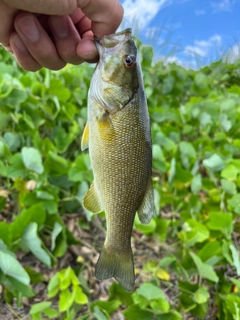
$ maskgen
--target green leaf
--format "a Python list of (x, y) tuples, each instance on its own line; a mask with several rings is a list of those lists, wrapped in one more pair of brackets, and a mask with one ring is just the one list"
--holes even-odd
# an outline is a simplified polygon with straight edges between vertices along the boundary
[(230, 120), (228, 120), (228, 116), (225, 114), (221, 114), (219, 118), (220, 123), (222, 128), (225, 132), (227, 132), (232, 128), (232, 124)]
[(240, 193), (236, 193), (238, 194), (235, 194), (232, 198), (227, 200), (228, 205), (232, 208), (235, 213), (240, 214)]
[(151, 320), (153, 319), (153, 313), (149, 311), (141, 309), (141, 307), (136, 305), (132, 305), (123, 312), (124, 316), (125, 316), (126, 320), (134, 320), (138, 319)]
[(230, 194), (236, 194), (237, 192), (236, 184), (234, 182), (223, 179), (221, 179), (221, 184), (224, 191)]
[(209, 232), (207, 228), (205, 226), (198, 222), (192, 219), (190, 219), (186, 221), (183, 226), (183, 232), (182, 230), (179, 234), (179, 237), (185, 242), (187, 247), (189, 247), (193, 245), (198, 242), (202, 242), (209, 238)]
[(196, 174), (198, 175), (195, 175), (191, 183), (191, 189), (192, 193), (196, 193), (201, 190), (202, 186), (202, 178), (200, 174)]
[(203, 160), (203, 164), (204, 166), (205, 167), (213, 171), (213, 172), (217, 172), (222, 170), (225, 166), (225, 164), (221, 157), (218, 154), (214, 153), (210, 158)]
[(199, 304), (206, 303), (210, 297), (210, 295), (207, 288), (202, 286), (203, 287), (199, 287), (197, 291), (193, 294), (193, 298), (195, 302)]
[(224, 213), (212, 212), (209, 215), (209, 222), (207, 222), (207, 225), (209, 229), (214, 230), (219, 230), (227, 228), (232, 225), (232, 214), (228, 213)]
[(51, 250), (54, 250), (56, 246), (56, 240), (57, 236), (61, 233), (63, 229), (62, 225), (61, 225), (57, 222), (55, 222), (54, 225), (53, 230), (51, 234), (51, 242), (52, 242), (51, 246)]
[(107, 312), (103, 309), (101, 309), (97, 306), (95, 306), (94, 309), (94, 315), (97, 320), (110, 320), (110, 318)]
[(37, 313), (42, 312), (46, 309), (50, 307), (52, 303), (50, 302), (45, 301), (43, 302), (37, 303), (31, 306), (30, 313), (32, 315)]
[(48, 297), (50, 298), (54, 297), (58, 293), (60, 284), (59, 277), (58, 278), (59, 273), (55, 273), (53, 277), (50, 280), (48, 284), (48, 288), (47, 286), (48, 292)]
[(24, 231), (22, 238), (22, 240), (26, 246), (33, 254), (37, 259), (49, 267), (51, 266), (51, 258), (50, 256), (45, 249), (42, 248), (42, 243), (38, 236), (37, 231), (38, 227), (37, 223), (33, 222), (28, 225)]
[(95, 306), (98, 306), (101, 310), (104, 309), (108, 314), (112, 314), (115, 310), (117, 310), (121, 303), (119, 300), (103, 301), (98, 300), (98, 301), (93, 302), (91, 305), (91, 310), (93, 310)]
[(238, 277), (240, 274), (240, 260), (239, 253), (236, 248), (232, 243), (229, 247), (232, 253), (233, 262), (237, 272)]
[(37, 149), (33, 148), (23, 147), (21, 152), (23, 161), (24, 164), (27, 169), (35, 172), (39, 174), (41, 174), (44, 172), (44, 168), (42, 164), (42, 160), (40, 152)]
[(6, 279), (11, 283), (11, 285), (15, 288), (13, 289), (19, 291), (22, 295), (27, 297), (31, 297), (35, 296), (35, 293), (30, 287), (14, 277), (12, 277), (8, 275), (6, 275)]
[(60, 312), (64, 312), (68, 310), (69, 310), (72, 305), (74, 300), (74, 296), (72, 295), (68, 289), (66, 289), (61, 292), (60, 291), (59, 298), (59, 304), (58, 302), (59, 310)]
[(19, 134), (17, 133), (8, 132), (4, 134), (4, 139), (6, 143), (6, 144), (11, 152), (15, 151), (20, 148), (21, 144), (21, 140)]
[(184, 168), (188, 169), (190, 164), (189, 161), (190, 160), (194, 160), (196, 157), (196, 153), (195, 149), (191, 143), (185, 141), (181, 141), (183, 142), (180, 142), (179, 147), (181, 156), (181, 160)]
[(23, 268), (19, 262), (11, 255), (2, 251), (0, 251), (0, 268), (5, 275), (12, 277), (16, 279), (26, 285), (27, 285), (30, 283), (30, 279), (28, 274), (27, 273)]
[(151, 283), (144, 283), (138, 288), (134, 294), (135, 295), (140, 295), (146, 298), (148, 301), (155, 300), (162, 298), (164, 299), (165, 297), (163, 292), (160, 288), (156, 286)]
[(200, 276), (209, 280), (217, 283), (219, 279), (216, 273), (211, 266), (207, 264), (202, 262), (200, 258), (194, 253), (193, 252), (189, 252), (189, 253), (193, 260), (197, 268), (198, 272)]
[(227, 165), (221, 172), (221, 177), (224, 178), (228, 180), (232, 180), (236, 179), (238, 174), (239, 174), (239, 168), (238, 168), (233, 164), (229, 163), (231, 164), (227, 164)]
[(11, 226), (5, 222), (0, 222), (0, 239), (2, 239), (5, 243), (5, 244), (9, 246), (12, 240), (12, 237)]
[(84, 292), (83, 294), (82, 288), (78, 285), (74, 285), (73, 288), (74, 301), (79, 304), (82, 305), (87, 304), (88, 302), (88, 298)]
[(32, 222), (36, 222), (40, 227), (43, 224), (46, 218), (46, 213), (44, 209), (42, 203), (34, 205), (31, 208), (21, 211), (21, 213), (11, 225), (12, 235), (14, 241), (20, 238), (21, 238), (22, 235), (26, 226)]
[(22, 157), (20, 153), (17, 153), (12, 157), (11, 162), (7, 170), (7, 176), (10, 178), (16, 179), (19, 178), (25, 178), (27, 172), (22, 160)]

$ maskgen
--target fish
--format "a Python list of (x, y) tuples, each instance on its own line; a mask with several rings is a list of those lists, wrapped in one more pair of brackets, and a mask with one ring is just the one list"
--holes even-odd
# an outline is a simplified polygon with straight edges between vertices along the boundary
[(99, 55), (99, 60), (92, 77), (88, 94), (88, 120), (82, 136), (81, 149), (85, 151), (88, 147), (94, 179), (82, 202), (84, 208), (92, 213), (97, 214), (104, 211), (106, 216), (106, 238), (96, 266), (95, 274), (97, 279), (102, 280), (114, 277), (125, 290), (130, 292), (134, 290), (135, 281), (133, 255), (131, 245), (131, 238), (134, 220), (137, 211), (140, 222), (145, 224), (149, 223), (154, 213), (154, 199), (151, 175), (152, 167), (152, 148), (149, 117), (138, 50), (132, 37), (132, 31), (129, 29), (99, 38), (95, 38), (95, 42)]

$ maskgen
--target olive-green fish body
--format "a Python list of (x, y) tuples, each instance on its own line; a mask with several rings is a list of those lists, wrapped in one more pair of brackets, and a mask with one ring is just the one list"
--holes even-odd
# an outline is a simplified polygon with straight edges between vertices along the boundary
[(94, 181), (84, 199), (83, 204), (86, 209), (95, 213), (105, 211), (107, 223), (107, 234), (103, 249), (96, 267), (96, 277), (101, 280), (113, 277), (128, 291), (132, 291), (134, 287), (134, 267), (131, 246), (131, 235), (135, 215), (137, 210), (140, 220), (144, 223), (149, 223), (153, 213), (153, 193), (151, 181), (151, 143), (149, 119), (141, 72), (137, 57), (137, 50), (131, 36), (130, 29), (123, 32), (102, 38), (97, 43), (100, 56), (100, 61), (94, 73), (89, 92), (88, 103), (88, 124), (83, 137), (82, 148), (86, 148), (88, 144), (94, 176)]

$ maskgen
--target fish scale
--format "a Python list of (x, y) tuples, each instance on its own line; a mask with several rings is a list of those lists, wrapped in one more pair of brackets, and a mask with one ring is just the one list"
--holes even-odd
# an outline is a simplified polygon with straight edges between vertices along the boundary
[[(96, 266), (96, 277), (101, 280), (113, 277), (128, 291), (132, 291), (134, 287), (134, 266), (131, 245), (131, 237), (134, 219), (137, 210), (141, 222), (148, 223), (153, 215), (154, 209), (153, 192), (151, 180), (151, 166), (152, 158), (150, 128), (149, 118), (137, 50), (134, 42), (131, 37), (131, 31), (128, 29), (122, 32), (95, 40), (99, 53), (100, 59), (92, 78), (88, 98), (88, 122), (82, 138), (82, 149), (89, 148), (90, 157), (94, 176), (94, 181), (83, 200), (83, 205), (87, 210), (97, 213), (104, 210), (107, 224), (107, 233), (102, 251)], [(134, 63), (128, 66), (129, 61)]]

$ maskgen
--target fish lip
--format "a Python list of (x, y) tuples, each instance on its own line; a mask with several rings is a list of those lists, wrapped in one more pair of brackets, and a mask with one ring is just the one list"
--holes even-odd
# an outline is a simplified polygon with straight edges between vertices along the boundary
[[(105, 39), (108, 40), (115, 40), (116, 42), (116, 44), (122, 42), (126, 41), (127, 39), (128, 41), (132, 34), (132, 30), (131, 28), (127, 28), (123, 30), (113, 34), (102, 36), (104, 37), (94, 37), (94, 42), (96, 46), (98, 51), (100, 51), (100, 48), (105, 46)], [(122, 38), (118, 39), (120, 37), (118, 36), (123, 36)]]

